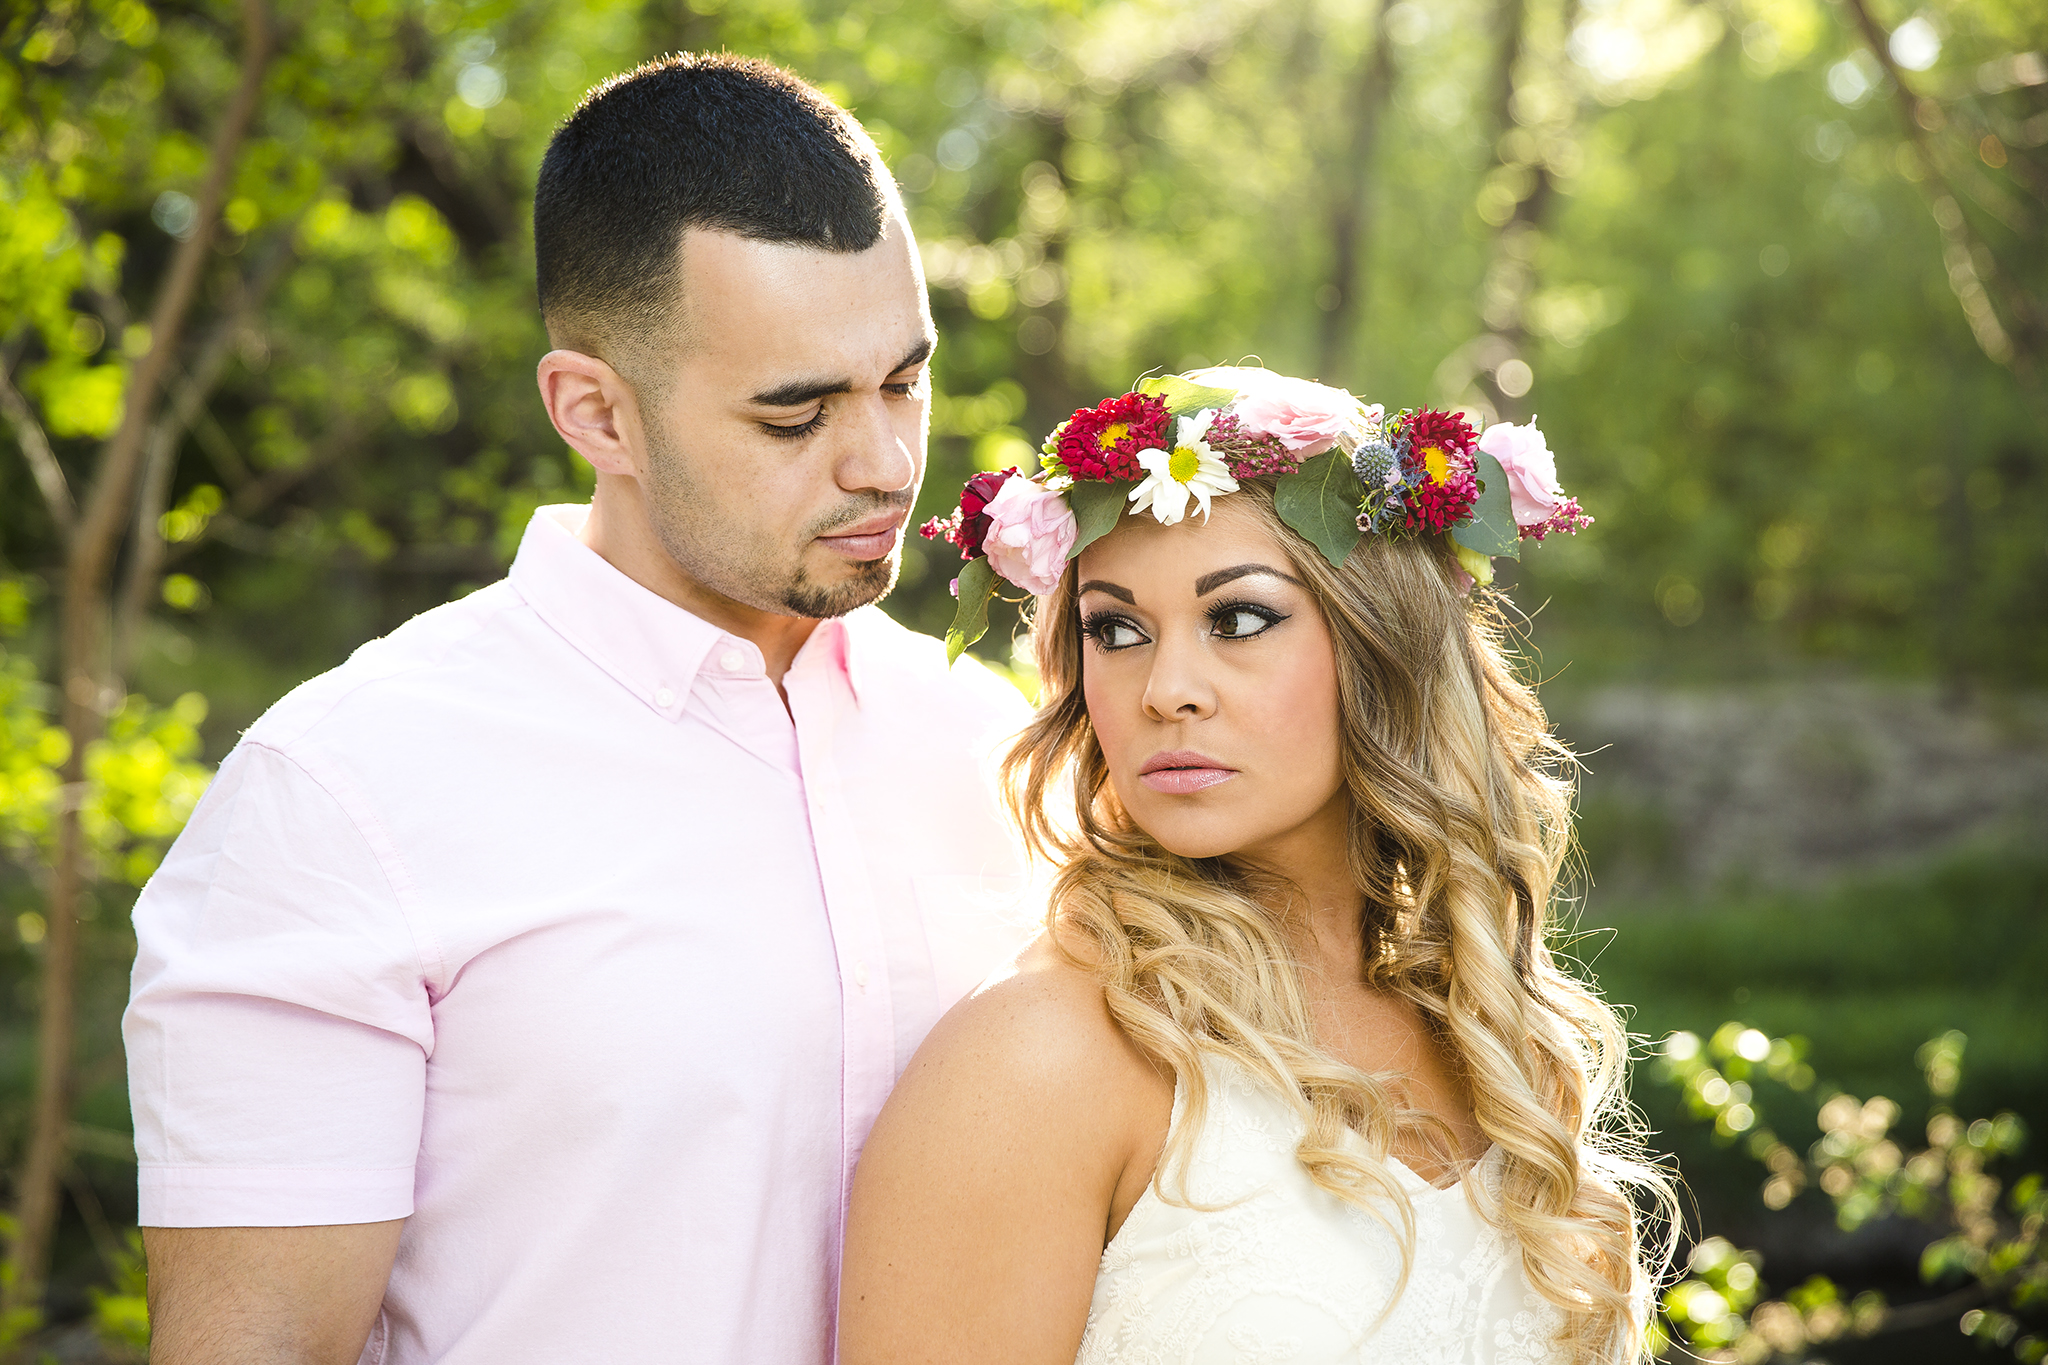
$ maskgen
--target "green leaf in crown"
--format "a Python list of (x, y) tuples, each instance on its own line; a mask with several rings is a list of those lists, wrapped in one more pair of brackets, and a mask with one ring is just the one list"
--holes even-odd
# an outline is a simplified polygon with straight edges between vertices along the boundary
[(989, 602), (996, 590), (996, 575), (986, 556), (967, 561), (960, 572), (957, 583), (958, 605), (955, 619), (945, 635), (948, 665), (986, 633)]
[(1209, 408), (1221, 408), (1237, 396), (1236, 390), (1202, 386), (1176, 375), (1152, 376), (1142, 381), (1134, 391), (1160, 398), (1169, 414), (1177, 417)]
[(1068, 490), (1067, 499), (1078, 523), (1076, 540), (1067, 557), (1074, 560), (1090, 544), (1113, 529), (1127, 506), (1129, 482), (1078, 482)]
[(1482, 556), (1502, 556), (1518, 560), (1520, 549), (1520, 533), (1513, 516), (1507, 475), (1500, 463), (1493, 455), (1481, 451), (1476, 453), (1476, 475), (1481, 491), (1469, 520), (1453, 528), (1450, 533), (1454, 542)]
[(1275, 507), (1282, 521), (1316, 546), (1333, 566), (1341, 566), (1362, 537), (1357, 520), (1362, 490), (1347, 453), (1337, 448), (1309, 460), (1296, 472), (1282, 476), (1275, 482)]

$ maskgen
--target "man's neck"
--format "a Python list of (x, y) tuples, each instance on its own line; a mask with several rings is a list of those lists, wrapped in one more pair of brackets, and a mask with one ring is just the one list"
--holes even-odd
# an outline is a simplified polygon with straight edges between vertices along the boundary
[(780, 692), (784, 676), (819, 620), (761, 611), (711, 590), (683, 571), (654, 535), (641, 507), (619, 508), (601, 494), (594, 497), (579, 539), (615, 568), (644, 587), (721, 630), (754, 643), (762, 653), (767, 674)]

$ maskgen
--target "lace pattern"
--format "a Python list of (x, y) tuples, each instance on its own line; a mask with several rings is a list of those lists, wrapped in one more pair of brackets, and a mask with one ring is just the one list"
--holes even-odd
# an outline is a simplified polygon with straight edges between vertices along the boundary
[[(1410, 1194), (1416, 1222), (1416, 1252), (1405, 1290), (1389, 1305), (1402, 1268), (1397, 1227), (1316, 1187), (1293, 1155), (1304, 1128), (1292, 1110), (1223, 1058), (1204, 1063), (1212, 1098), (1186, 1173), (1188, 1208), (1146, 1190), (1103, 1255), (1077, 1365), (1340, 1365), (1344, 1362), (1409, 1365), (1564, 1365), (1561, 1313), (1529, 1287), (1513, 1240), (1480, 1217), (1468, 1186), (1476, 1179), (1482, 1192), (1498, 1191), (1499, 1170), (1492, 1152), (1458, 1185), (1438, 1190), (1396, 1162), (1392, 1168)], [(1185, 1089), (1177, 1085), (1172, 1123), (1178, 1129), (1184, 1116)]]

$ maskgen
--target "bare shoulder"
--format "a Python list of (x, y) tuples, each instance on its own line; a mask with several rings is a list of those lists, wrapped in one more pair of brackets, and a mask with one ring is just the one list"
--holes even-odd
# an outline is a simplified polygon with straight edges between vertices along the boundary
[(840, 1360), (849, 1365), (894, 1365), (900, 1361), (1013, 1361), (1019, 1365), (1074, 1361), (1103, 1249), (1146, 1183), (1174, 1103), (1174, 1090), (1116, 1028), (1095, 972), (1042, 937), (944, 1017), (905, 1071), (859, 1157), (840, 1278)]
[(1071, 1362), (1080, 1345), (1101, 1250), (1148, 1180), (1171, 1113), (1172, 1087), (1139, 1053), (1111, 1018), (1095, 971), (1043, 936), (942, 1020), (917, 1053), (873, 1128), (855, 1176), (842, 1271), (840, 1359), (850, 1365), (905, 1361)]

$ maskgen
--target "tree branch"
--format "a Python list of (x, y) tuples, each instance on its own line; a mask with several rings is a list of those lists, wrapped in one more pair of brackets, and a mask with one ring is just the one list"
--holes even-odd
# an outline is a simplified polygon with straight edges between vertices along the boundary
[(114, 612), (114, 674), (125, 677), (139, 645), (141, 626), (164, 566), (165, 550), (159, 523), (166, 508), (177, 465), (177, 454), (185, 435), (196, 427), (215, 462), (238, 488), (251, 482), (248, 471), (206, 408), (207, 398), (219, 382), (237, 337), (268, 296), (291, 257), (289, 227), (275, 241), (247, 283), (239, 282), (234, 305), (210, 330), (190, 367), (174, 367), (171, 376), (176, 389), (169, 410), (153, 425), (145, 453), (135, 510), (133, 541), (126, 579)]
[[(211, 539), (231, 540), (223, 532), (237, 525), (246, 526), (249, 517), (263, 510), (306, 479), (340, 461), (355, 448), (361, 433), (357, 423), (346, 421), (330, 429), (315, 443), (304, 460), (289, 467), (269, 470), (233, 494), (225, 512), (213, 519), (197, 538), (165, 547), (165, 568), (174, 565)], [(273, 554), (272, 547), (241, 543), (238, 547)]]
[(2000, 1287), (1980, 1281), (1938, 1298), (1887, 1307), (1876, 1331), (1886, 1334), (1911, 1330), (1946, 1322), (1952, 1322), (1968, 1309), (1991, 1301), (1997, 1297)]
[(69, 536), (76, 522), (76, 510), (67, 481), (46, 434), (27, 401), (14, 386), (6, 372), (0, 370), (0, 409), (5, 415), (53, 520), (64, 535)]
[(1984, 355), (2001, 366), (2032, 371), (2030, 348), (2018, 347), (1987, 292), (1976, 265), (1978, 247), (1988, 259), (1991, 254), (1969, 226), (1953, 186), (1916, 115), (1917, 100), (1889, 49), (1890, 36), (1872, 14), (1866, 0), (1844, 0), (1870, 53), (1892, 80), (1903, 128), (1925, 167), (1924, 193), (1944, 240), (1944, 255), (1949, 284)]
[(116, 550), (157, 401), (177, 351), (179, 337), (190, 312), (241, 145), (254, 118), (271, 51), (270, 18), (261, 0), (242, 0), (245, 38), (240, 81), (216, 134), (205, 179), (196, 198), (195, 228), (173, 252), (167, 276), (149, 316), (150, 344), (129, 380), (121, 423), (103, 449), (78, 525), (68, 578), (71, 590), (89, 590), (104, 578)]
[[(58, 681), (71, 752), (62, 769), (66, 785), (85, 782), (85, 755), (104, 731), (109, 703), (121, 693), (103, 677), (110, 576), (131, 507), (132, 490), (164, 379), (169, 374), (180, 334), (195, 300), (215, 226), (244, 141), (256, 113), (272, 48), (270, 17), (261, 0), (243, 0), (244, 38), (239, 83), (220, 121), (197, 202), (195, 229), (174, 251), (150, 316), (150, 346), (128, 380), (121, 423), (103, 446), (82, 513), (68, 541), (60, 622)], [(67, 803), (58, 817), (38, 1010), (34, 1092), (25, 1151), (16, 1186), (13, 1281), (0, 1287), (7, 1308), (36, 1304), (43, 1296), (58, 1217), (75, 1080), (72, 1073), (78, 1009), (79, 905), (90, 874), (91, 855), (75, 804)]]

